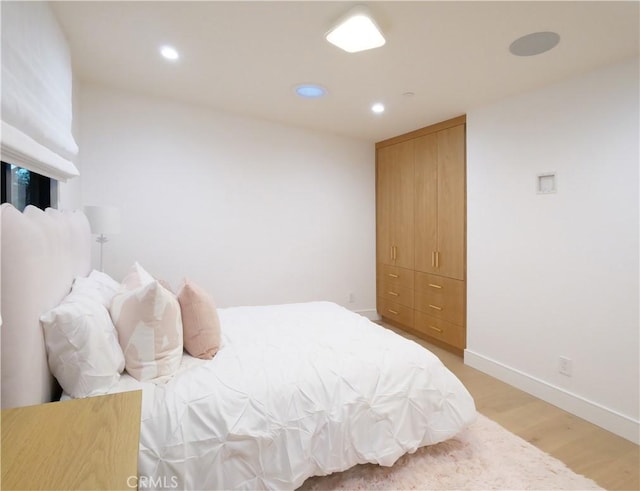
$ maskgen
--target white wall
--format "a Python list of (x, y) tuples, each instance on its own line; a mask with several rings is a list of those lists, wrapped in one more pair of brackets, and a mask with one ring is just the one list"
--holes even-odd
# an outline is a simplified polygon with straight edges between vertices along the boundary
[[(81, 208), (81, 187), (80, 189), (81, 178), (77, 177), (65, 182), (58, 181), (58, 199), (56, 207), (61, 210), (73, 210)], [(80, 170), (77, 164), (76, 167)]]
[[(638, 442), (640, 369), (639, 344), (639, 101), (638, 60), (612, 66), (530, 93), (524, 94), (468, 113), (468, 346), (464, 361), (630, 439)], [(557, 171), (557, 194), (543, 195), (536, 194), (536, 175), (548, 171)], [(569, 377), (558, 373), (560, 355), (572, 359), (573, 376)]]
[[(83, 204), (114, 204), (122, 209), (122, 233), (105, 245), (105, 271), (120, 279), (136, 259), (151, 273), (177, 286), (183, 276), (188, 276), (211, 292), (219, 306), (331, 300), (357, 311), (375, 310), (375, 197), (374, 144), (231, 115), (161, 99), (155, 99), (94, 86), (82, 86), (80, 104), (81, 191)], [(348, 303), (348, 293), (354, 293), (354, 303)]]

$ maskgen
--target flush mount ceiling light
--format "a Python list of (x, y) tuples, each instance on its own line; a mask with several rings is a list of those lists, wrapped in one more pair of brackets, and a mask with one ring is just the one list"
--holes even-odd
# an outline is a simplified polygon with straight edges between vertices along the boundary
[(179, 58), (179, 54), (175, 48), (171, 46), (167, 45), (160, 47), (160, 52), (163, 57), (168, 60), (173, 61), (177, 60)]
[(324, 96), (328, 92), (324, 88), (318, 85), (314, 84), (300, 84), (295, 87), (295, 93), (299, 96), (305, 98), (319, 98)]
[(376, 103), (372, 105), (371, 109), (373, 113), (379, 114), (383, 113), (385, 110), (385, 108), (383, 104), (381, 103)]
[(511, 53), (517, 56), (532, 56), (540, 54), (550, 50), (556, 46), (559, 43), (560, 37), (556, 32), (536, 32), (521, 37), (512, 42), (509, 48)]
[(373, 49), (384, 45), (386, 41), (380, 30), (368, 9), (363, 6), (356, 6), (344, 15), (325, 36), (328, 42), (350, 53)]

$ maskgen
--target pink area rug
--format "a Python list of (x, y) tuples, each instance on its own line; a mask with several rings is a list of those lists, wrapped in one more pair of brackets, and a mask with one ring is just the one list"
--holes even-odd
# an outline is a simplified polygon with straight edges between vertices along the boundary
[(540, 450), (482, 415), (478, 414), (478, 420), (457, 436), (439, 444), (419, 449), (415, 453), (403, 456), (391, 468), (368, 464), (359, 465), (343, 472), (321, 477), (314, 477), (307, 480), (300, 489), (305, 491), (316, 490), (554, 490), (593, 490), (602, 489), (593, 481), (572, 471), (563, 463)]

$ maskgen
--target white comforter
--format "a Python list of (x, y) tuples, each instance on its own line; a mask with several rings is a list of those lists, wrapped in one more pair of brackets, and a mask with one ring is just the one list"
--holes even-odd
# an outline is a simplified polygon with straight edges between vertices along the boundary
[(165, 383), (140, 383), (125, 374), (114, 391), (143, 388), (143, 400), (139, 468), (140, 486), (181, 489), (294, 489), (308, 477), (344, 470), (356, 464), (369, 462), (389, 466), (405, 453), (450, 438), (475, 419), (475, 403), (460, 381), (429, 351), (335, 304), (323, 302), (279, 306), (219, 309), (223, 335), (223, 346), (213, 360), (205, 362), (186, 356), (178, 374)]

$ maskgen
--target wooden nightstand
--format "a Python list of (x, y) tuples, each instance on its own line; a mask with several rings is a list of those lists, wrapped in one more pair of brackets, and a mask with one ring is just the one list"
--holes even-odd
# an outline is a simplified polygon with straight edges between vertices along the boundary
[(57, 489), (72, 490), (81, 489), (124, 490), (137, 488), (137, 473), (142, 391), (133, 391), (114, 394), (5, 410), (1, 411), (1, 489)]

